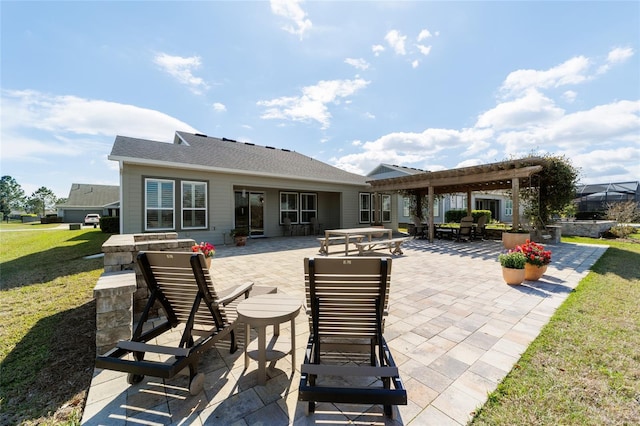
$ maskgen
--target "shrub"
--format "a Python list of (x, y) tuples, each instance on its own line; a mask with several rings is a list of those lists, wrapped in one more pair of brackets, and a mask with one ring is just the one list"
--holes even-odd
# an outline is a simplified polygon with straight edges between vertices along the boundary
[(112, 233), (117, 234), (120, 232), (119, 225), (119, 217), (117, 216), (114, 217), (110, 216), (100, 217), (100, 227), (103, 233)]
[(453, 210), (448, 210), (445, 214), (445, 222), (450, 223), (458, 223), (463, 217), (467, 216), (467, 210), (465, 209), (451, 209)]

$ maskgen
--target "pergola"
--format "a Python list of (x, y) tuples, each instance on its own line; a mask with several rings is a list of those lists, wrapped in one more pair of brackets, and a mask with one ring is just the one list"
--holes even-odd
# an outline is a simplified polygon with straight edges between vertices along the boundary
[[(505, 161), (496, 163), (432, 172), (427, 172), (406, 176), (368, 181), (374, 192), (409, 191), (417, 196), (428, 195), (428, 206), (433, 206), (435, 196), (444, 194), (461, 193), (467, 193), (467, 211), (471, 213), (471, 192), (478, 191), (507, 190), (511, 188), (513, 205), (513, 227), (517, 228), (519, 224), (519, 194), (521, 186), (535, 186), (535, 182), (530, 178), (535, 174), (541, 171), (546, 161), (539, 157), (529, 157), (521, 159)], [(429, 225), (429, 240), (434, 241), (434, 227)], [(434, 224), (433, 209), (429, 207), (429, 224)]]

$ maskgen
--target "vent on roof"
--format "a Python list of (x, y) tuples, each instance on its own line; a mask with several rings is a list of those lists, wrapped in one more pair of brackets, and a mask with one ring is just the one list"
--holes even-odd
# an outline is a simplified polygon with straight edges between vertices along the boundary
[(266, 146), (265, 148), (270, 149), (275, 149), (275, 148), (270, 146)]
[(292, 152), (288, 149), (282, 149), (282, 151), (287, 152)]
[(255, 144), (253, 143), (245, 142), (245, 144), (251, 146), (255, 146)]
[(208, 137), (206, 134), (196, 133), (195, 132), (195, 136), (204, 137)]
[(222, 140), (223, 141), (233, 142), (237, 142), (238, 141), (234, 140), (223, 137)]

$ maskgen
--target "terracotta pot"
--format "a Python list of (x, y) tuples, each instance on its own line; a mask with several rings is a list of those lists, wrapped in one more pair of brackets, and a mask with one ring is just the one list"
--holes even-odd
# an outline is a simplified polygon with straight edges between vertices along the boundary
[(247, 237), (245, 236), (237, 236), (233, 239), (235, 239), (236, 246), (244, 246), (246, 245)]
[(503, 278), (507, 284), (512, 285), (516, 285), (520, 284), (524, 281), (525, 277), (525, 269), (517, 269), (502, 267)]
[(502, 240), (503, 244), (506, 249), (513, 249), (517, 246), (525, 243), (527, 239), (530, 239), (530, 233), (518, 233), (502, 232)]
[(547, 269), (547, 265), (539, 266), (527, 263), (525, 265), (525, 279), (531, 281), (537, 281), (543, 276)]
[(212, 260), (212, 257), (205, 257), (205, 260), (207, 269), (210, 269)]

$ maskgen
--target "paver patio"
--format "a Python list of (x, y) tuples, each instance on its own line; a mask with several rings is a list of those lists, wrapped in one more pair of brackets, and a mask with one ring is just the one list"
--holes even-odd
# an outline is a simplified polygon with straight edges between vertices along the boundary
[[(137, 386), (129, 386), (123, 373), (95, 370), (82, 422), (87, 425), (166, 424), (274, 425), (339, 424), (355, 423), (398, 425), (463, 425), (470, 420), (475, 409), (486, 402), (487, 396), (507, 374), (544, 325), (607, 248), (602, 246), (563, 243), (549, 246), (553, 252), (552, 262), (541, 281), (511, 287), (503, 282), (497, 257), (503, 248), (498, 241), (467, 242), (412, 240), (403, 245), (404, 255), (394, 257), (390, 297), (390, 314), (386, 320), (385, 334), (408, 393), (409, 405), (397, 407), (395, 421), (383, 416), (382, 407), (323, 403), (317, 405), (316, 413), (306, 417), (303, 404), (297, 401), (300, 365), (291, 366), (289, 357), (279, 360), (270, 371), (266, 386), (258, 386), (255, 361), (245, 372), (242, 350), (230, 355), (227, 344), (220, 345), (203, 356), (200, 371), (206, 373), (205, 390), (197, 396), (189, 396), (187, 375), (164, 381), (150, 376)], [(304, 299), (303, 258), (318, 256), (318, 244), (313, 236), (250, 240), (245, 247), (219, 246), (211, 268), (216, 284), (223, 288), (245, 281), (254, 281), (256, 285), (277, 286), (278, 292)], [(301, 364), (308, 336), (307, 316), (302, 311), (296, 320), (297, 358)], [(338, 256), (341, 249), (331, 246), (330, 256)], [(290, 331), (283, 326), (281, 336)]]

